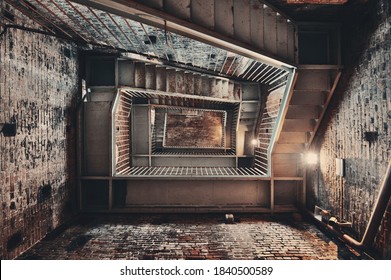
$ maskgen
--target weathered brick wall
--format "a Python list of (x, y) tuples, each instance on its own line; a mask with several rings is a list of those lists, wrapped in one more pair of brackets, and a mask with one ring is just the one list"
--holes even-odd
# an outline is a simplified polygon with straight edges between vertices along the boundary
[[(15, 29), (8, 29), (0, 38), (0, 123), (16, 120), (17, 126), (17, 135), (13, 137), (0, 136), (0, 198), (1, 204), (0, 227), (1, 236), (0, 243), (0, 259), (9, 259), (15, 257), (41, 239), (49, 232), (60, 225), (70, 217), (73, 210), (75, 170), (74, 138), (75, 130), (75, 101), (78, 91), (78, 55), (76, 47), (68, 43), (60, 41), (56, 38)], [(9, 11), (16, 14), (14, 24), (25, 25), (34, 28), (41, 28), (25, 19), (8, 6)], [(5, 5), (3, 1), (0, 6)]]
[(120, 173), (132, 166), (131, 165), (130, 156), (131, 156), (130, 121), (130, 115), (132, 103), (131, 97), (127, 93), (122, 92), (119, 100), (117, 109), (115, 114), (116, 132), (115, 136), (116, 146), (116, 172)]
[[(313, 209), (314, 203), (330, 210), (336, 215), (353, 223), (353, 228), (358, 234), (357, 238), (361, 239), (367, 225), (380, 188), (381, 183), (391, 156), (391, 139), (390, 135), (391, 107), (391, 5), (388, 0), (368, 1), (366, 8), (356, 10), (352, 6), (347, 15), (343, 30), (343, 39), (345, 67), (341, 81), (328, 111), (329, 115), (324, 121), (317, 139), (317, 146), (320, 150), (320, 158), (319, 171), (313, 170), (309, 173), (309, 193), (308, 207)], [(391, 258), (390, 235), (390, 209), (385, 216), (375, 246), (385, 258)], [(346, 174), (344, 178), (338, 178), (335, 174), (335, 158), (345, 158)], [(378, 136), (372, 142), (365, 139), (365, 132), (377, 132)]]

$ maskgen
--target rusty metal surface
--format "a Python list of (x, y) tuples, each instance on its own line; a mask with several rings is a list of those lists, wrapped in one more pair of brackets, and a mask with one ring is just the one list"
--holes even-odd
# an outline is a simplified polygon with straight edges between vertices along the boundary
[(225, 111), (190, 110), (181, 111), (167, 112), (165, 115), (165, 136), (164, 147), (209, 148), (224, 148), (224, 139), (225, 135), (224, 118)]

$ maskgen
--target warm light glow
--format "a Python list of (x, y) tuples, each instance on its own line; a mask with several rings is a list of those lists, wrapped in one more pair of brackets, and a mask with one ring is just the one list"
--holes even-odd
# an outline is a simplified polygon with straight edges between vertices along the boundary
[(308, 164), (313, 165), (318, 163), (318, 155), (314, 153), (307, 153), (306, 155), (305, 153), (304, 159), (305, 157), (305, 162)]
[(258, 140), (257, 139), (253, 139), (252, 142), (253, 145), (256, 146), (258, 145)]

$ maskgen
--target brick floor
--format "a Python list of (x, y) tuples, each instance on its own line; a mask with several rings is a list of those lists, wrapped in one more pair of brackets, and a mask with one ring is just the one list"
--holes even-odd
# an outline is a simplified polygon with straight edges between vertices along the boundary
[(337, 241), (333, 241), (314, 226), (306, 222), (296, 221), (289, 215), (235, 215), (236, 224), (226, 224), (223, 215), (114, 215), (84, 216), (68, 227), (47, 237), (20, 256), (20, 259), (148, 259), (274, 259), (281, 260), (290, 259), (294, 260), (311, 259), (361, 259), (358, 254)]

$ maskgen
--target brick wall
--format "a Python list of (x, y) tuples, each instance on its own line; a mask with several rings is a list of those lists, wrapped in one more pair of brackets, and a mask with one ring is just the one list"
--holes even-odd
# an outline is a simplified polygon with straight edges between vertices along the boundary
[(131, 165), (130, 156), (131, 156), (130, 121), (130, 116), (132, 101), (130, 96), (124, 92), (122, 92), (119, 99), (117, 109), (115, 113), (116, 132), (115, 136), (116, 146), (116, 172), (120, 173), (128, 169)]
[[(73, 211), (72, 202), (74, 193), (75, 165), (74, 137), (75, 131), (75, 99), (78, 92), (78, 54), (75, 46), (52, 37), (10, 28), (0, 37), (0, 123), (14, 121), (18, 124), (16, 137), (5, 137), (0, 134), (0, 197), (1, 205), (0, 228), (1, 235), (0, 244), (0, 259), (12, 259), (41, 239), (49, 232), (60, 225), (70, 217)], [(14, 24), (23, 25), (33, 28), (40, 28), (9, 7), (6, 7), (11, 13), (15, 13)], [(0, 6), (6, 6), (3, 1)]]
[[(390, 135), (391, 123), (391, 12), (391, 5), (388, 0), (368, 1), (364, 7), (359, 9), (353, 4), (349, 7), (343, 29), (343, 55), (345, 62), (345, 67), (342, 78), (328, 111), (328, 116), (323, 122), (317, 140), (320, 156), (319, 173), (315, 168), (309, 172), (309, 195), (308, 206), (311, 210), (315, 204), (330, 210), (337, 216), (352, 222), (358, 239), (362, 237), (370, 217), (384, 175), (391, 156), (391, 139)], [(391, 258), (390, 235), (390, 207), (385, 216), (375, 246), (384, 258)], [(346, 169), (346, 176), (342, 178), (335, 177), (335, 158), (345, 158)], [(371, 141), (365, 138), (365, 132), (374, 132), (378, 135)]]

